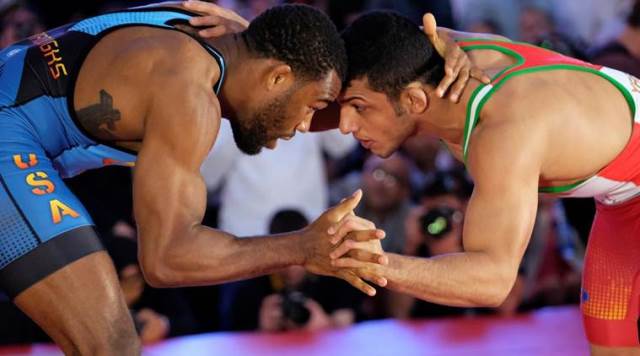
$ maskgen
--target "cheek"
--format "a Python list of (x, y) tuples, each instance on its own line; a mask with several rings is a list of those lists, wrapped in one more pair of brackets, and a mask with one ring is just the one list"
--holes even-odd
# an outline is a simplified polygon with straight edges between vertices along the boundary
[(278, 124), (273, 126), (276, 131), (287, 131), (290, 127), (294, 126), (299, 116), (298, 112), (299, 112), (298, 108), (290, 105), (285, 105), (279, 110), (277, 118), (274, 118), (274, 122)]
[(373, 120), (365, 120), (366, 123), (362, 123), (369, 129), (367, 131), (372, 133), (373, 137), (372, 138), (385, 145), (385, 146), (394, 142), (397, 135), (398, 135), (397, 131), (398, 129), (389, 118), (379, 117)]
[(387, 121), (387, 126), (385, 131), (388, 135), (388, 139), (395, 144), (400, 144), (407, 140), (410, 135), (410, 129), (405, 121), (401, 119), (395, 118), (397, 119)]

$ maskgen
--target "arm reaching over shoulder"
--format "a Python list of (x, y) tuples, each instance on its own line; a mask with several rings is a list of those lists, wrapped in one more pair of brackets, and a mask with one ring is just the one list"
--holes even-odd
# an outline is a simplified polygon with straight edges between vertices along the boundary
[(202, 16), (192, 17), (189, 21), (192, 26), (203, 28), (197, 34), (204, 38), (218, 37), (230, 33), (238, 33), (244, 31), (250, 25), (248, 21), (233, 11), (222, 7), (212, 3), (196, 0), (189, 0), (181, 3), (186, 9), (197, 12), (202, 14)]
[[(462, 92), (471, 78), (474, 78), (486, 84), (490, 83), (490, 78), (479, 68), (473, 65), (473, 64), (467, 55), (456, 42), (455, 39), (478, 37), (468, 33), (458, 32), (445, 28), (437, 27), (435, 17), (430, 13), (423, 15), (423, 30), (438, 53), (445, 61), (445, 76), (438, 85), (436, 92), (440, 97), (444, 97), (445, 93), (450, 89), (449, 97), (453, 102), (458, 102)], [(490, 35), (486, 35), (485, 38), (497, 38), (501, 36)]]
[[(466, 214), (463, 237), (464, 252), (427, 258), (417, 258), (388, 253), (389, 266), (366, 263), (356, 258), (342, 257), (333, 263), (338, 266), (368, 270), (387, 279), (389, 288), (432, 302), (456, 306), (496, 306), (501, 304), (507, 296), (516, 280), (519, 264), (532, 232), (537, 206), (537, 193), (539, 172), (544, 142), (539, 135), (525, 125), (499, 123), (492, 128), (480, 127), (473, 137), (469, 166), (476, 183)], [(339, 254), (345, 253), (349, 248), (339, 248)]]

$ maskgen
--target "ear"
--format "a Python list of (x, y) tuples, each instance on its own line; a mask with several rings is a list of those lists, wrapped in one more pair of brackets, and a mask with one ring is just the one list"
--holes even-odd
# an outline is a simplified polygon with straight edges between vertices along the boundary
[(281, 62), (276, 62), (271, 66), (267, 72), (266, 78), (266, 83), (268, 91), (275, 90), (284, 90), (282, 88), (288, 88), (294, 81), (294, 76), (291, 67)]
[(428, 109), (429, 103), (429, 97), (423, 84), (419, 82), (412, 82), (404, 88), (400, 96), (400, 102), (404, 109), (409, 113), (414, 114), (418, 114), (422, 113)]

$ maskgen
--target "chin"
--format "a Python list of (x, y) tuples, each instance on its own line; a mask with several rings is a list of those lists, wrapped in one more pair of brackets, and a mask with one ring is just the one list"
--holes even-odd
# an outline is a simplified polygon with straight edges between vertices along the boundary
[(394, 148), (393, 147), (391, 148), (380, 148), (372, 149), (371, 152), (377, 156), (378, 156), (385, 159), (389, 157), (394, 153), (396, 152), (397, 148), (398, 147)]
[(236, 145), (241, 152), (246, 155), (252, 156), (257, 155), (262, 152), (263, 146), (257, 147), (249, 147), (238, 145), (236, 142)]

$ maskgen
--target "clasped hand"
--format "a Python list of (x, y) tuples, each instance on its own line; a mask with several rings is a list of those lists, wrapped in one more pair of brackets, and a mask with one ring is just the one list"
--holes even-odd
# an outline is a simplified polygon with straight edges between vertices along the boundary
[(380, 242), (385, 236), (384, 231), (377, 229), (373, 223), (352, 213), (362, 197), (362, 192), (358, 190), (351, 196), (345, 199), (339, 204), (328, 210), (309, 226), (302, 231), (302, 248), (305, 253), (305, 259), (304, 266), (308, 271), (316, 274), (332, 276), (343, 279), (359, 290), (371, 296), (376, 295), (376, 290), (367, 281), (381, 287), (386, 286), (387, 281), (383, 274), (383, 267), (388, 263), (388, 259), (385, 255)]

